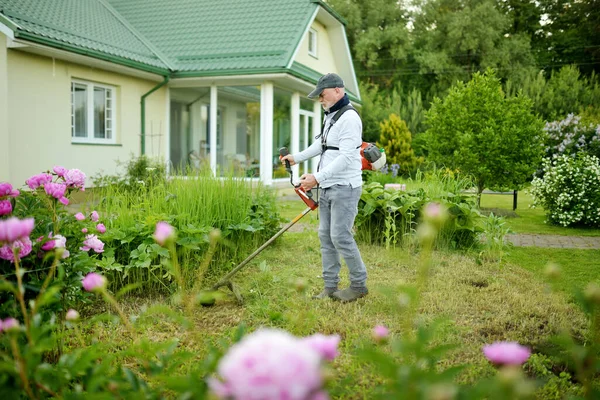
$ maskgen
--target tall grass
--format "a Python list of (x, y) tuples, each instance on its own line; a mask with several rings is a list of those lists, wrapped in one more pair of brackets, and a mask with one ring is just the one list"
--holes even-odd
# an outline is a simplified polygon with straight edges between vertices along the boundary
[(276, 211), (274, 194), (258, 182), (240, 180), (233, 177), (215, 178), (209, 172), (195, 172), (171, 177), (166, 181), (155, 184), (150, 181), (135, 187), (112, 185), (97, 189), (93, 199), (107, 220), (107, 246), (112, 247), (106, 255), (113, 256), (119, 267), (104, 265), (114, 273), (113, 281), (121, 285), (144, 282), (146, 286), (159, 291), (169, 286), (172, 277), (161, 263), (160, 249), (153, 244), (152, 235), (157, 221), (167, 221), (179, 231), (178, 250), (183, 273), (189, 284), (193, 285), (196, 274), (209, 243), (208, 236), (212, 230), (220, 230), (222, 239), (207, 270), (209, 278), (225, 273), (249, 254), (251, 250), (271, 236), (279, 226), (279, 217)]

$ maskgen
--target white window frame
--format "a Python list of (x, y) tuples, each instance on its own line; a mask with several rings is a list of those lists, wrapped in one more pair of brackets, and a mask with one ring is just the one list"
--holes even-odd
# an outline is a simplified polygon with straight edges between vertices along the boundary
[[(117, 108), (116, 87), (108, 85), (76, 79), (71, 79), (71, 143), (84, 143), (107, 144), (116, 144), (117, 130), (117, 119), (116, 112)], [(110, 124), (111, 138), (95, 138), (93, 134), (94, 130), (94, 88), (98, 87), (102, 88), (110, 91), (111, 107), (110, 106), (111, 113)], [(87, 86), (87, 130), (86, 128), (87, 137), (75, 137), (74, 134), (75, 106), (73, 96), (73, 84), (83, 85)]]
[(314, 28), (310, 28), (308, 34), (308, 54), (316, 58), (318, 58), (317, 46), (318, 40), (317, 32)]

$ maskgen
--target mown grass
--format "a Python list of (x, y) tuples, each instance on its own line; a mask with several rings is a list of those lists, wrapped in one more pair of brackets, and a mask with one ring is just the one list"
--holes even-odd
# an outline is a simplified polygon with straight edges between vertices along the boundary
[[(354, 303), (343, 304), (329, 300), (315, 301), (310, 296), (322, 288), (319, 243), (315, 231), (287, 233), (232, 279), (244, 297), (244, 305), (237, 305), (232, 296), (227, 295), (211, 308), (196, 307), (188, 330), (172, 319), (143, 316), (136, 321), (137, 330), (157, 340), (176, 337), (184, 349), (194, 351), (198, 356), (187, 365), (201, 361), (211, 344), (224, 337), (230, 337), (241, 323), (251, 331), (263, 326), (281, 328), (301, 337), (313, 333), (338, 334), (342, 337), (339, 356), (332, 365), (333, 375), (330, 394), (333, 399), (370, 399), (381, 380), (370, 366), (359, 359), (356, 352), (370, 339), (372, 327), (381, 323), (390, 328), (392, 335), (398, 335), (407, 327), (406, 309), (399, 303), (398, 286), (408, 284), (414, 284), (421, 255), (398, 249), (384, 250), (376, 246), (361, 246), (361, 251), (369, 269), (369, 296)], [(482, 357), (481, 346), (498, 340), (513, 340), (529, 346), (536, 352), (545, 352), (550, 345), (552, 336), (565, 328), (581, 340), (586, 334), (586, 322), (582, 313), (563, 293), (553, 293), (536, 274), (510, 262), (483, 264), (476, 262), (473, 255), (454, 252), (436, 252), (434, 256), (432, 269), (420, 303), (418, 320), (430, 325), (435, 320), (442, 320), (435, 344), (446, 343), (457, 345), (442, 360), (440, 367), (468, 364), (460, 377), (460, 382), (466, 384), (494, 373), (494, 368)], [(114, 328), (98, 326), (93, 333), (117, 346), (126, 346), (124, 336), (115, 335)], [(138, 299), (127, 304), (129, 313), (138, 315), (154, 304), (170, 304), (169, 300), (162, 299), (140, 306)], [(343, 269), (341, 287), (347, 286), (347, 270)], [(170, 310), (178, 310), (171, 303)]]

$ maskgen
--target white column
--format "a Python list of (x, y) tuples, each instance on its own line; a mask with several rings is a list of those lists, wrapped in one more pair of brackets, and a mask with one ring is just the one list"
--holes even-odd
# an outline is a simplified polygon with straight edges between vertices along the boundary
[(262, 182), (266, 185), (271, 185), (273, 180), (273, 84), (270, 82), (266, 82), (261, 85), (261, 96), (260, 133), (261, 137), (260, 156), (260, 177)]
[(11, 175), (10, 162), (11, 148), (8, 121), (8, 99), (7, 56), (8, 56), (6, 47), (7, 39), (5, 35), (0, 30), (0, 144), (0, 182), (5, 181), (11, 183), (16, 187), (21, 186), (16, 182), (11, 182)]
[[(322, 121), (321, 117), (322, 113), (322, 108), (319, 102), (313, 102), (313, 109), (314, 115), (312, 119), (312, 127), (313, 135), (309, 139), (310, 142), (309, 145), (313, 143), (315, 136), (319, 135), (321, 131)], [(311, 159), (311, 172), (316, 174), (318, 165), (320, 159), (320, 155), (319, 157), (315, 157)]]
[[(292, 155), (302, 150), (299, 148), (300, 134), (300, 94), (297, 92), (293, 92), (291, 99), (291, 133), (290, 148), (289, 150)], [(299, 165), (297, 164), (292, 167), (294, 181), (298, 181), (299, 175)]]
[[(165, 141), (165, 151), (163, 159), (166, 165), (166, 169), (167, 175), (170, 175), (171, 171), (170, 148), (170, 137), (171, 133), (170, 126), (171, 121), (170, 104), (170, 89), (167, 85), (165, 92), (166, 93), (165, 98), (166, 107), (165, 114), (166, 127), (165, 128), (165, 135), (160, 139)], [(160, 157), (163, 157), (163, 154), (159, 154)]]
[(210, 91), (210, 119), (209, 123), (210, 147), (210, 166), (213, 173), (216, 177), (217, 167), (217, 118), (218, 100), (217, 95), (218, 89), (216, 85), (212, 85)]

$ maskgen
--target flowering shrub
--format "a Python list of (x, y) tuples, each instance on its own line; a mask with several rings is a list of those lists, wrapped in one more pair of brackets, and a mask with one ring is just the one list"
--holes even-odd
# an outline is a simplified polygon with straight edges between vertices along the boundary
[[(56, 165), (53, 170), (35, 175), (25, 181), (29, 190), (21, 191), (15, 190), (10, 183), (0, 183), (0, 240), (0, 273), (13, 283), (17, 278), (13, 272), (15, 260), (19, 260), (23, 272), (22, 280), (30, 287), (39, 289), (47, 277), (53, 263), (53, 255), (58, 255), (61, 261), (60, 267), (64, 274), (63, 302), (62, 307), (66, 309), (68, 302), (83, 298), (80, 290), (76, 290), (83, 275), (96, 269), (95, 265), (99, 254), (104, 251), (104, 243), (98, 236), (106, 232), (106, 227), (99, 220), (99, 214), (95, 211), (88, 216), (79, 213), (74, 217), (63, 207), (69, 204), (69, 196), (75, 191), (84, 191), (86, 175), (78, 169), (69, 169)], [(10, 309), (13, 303), (0, 294), (2, 302), (0, 309)], [(16, 229), (27, 224), (26, 229)], [(28, 297), (34, 294), (29, 292)]]
[(531, 193), (534, 198), (533, 207), (540, 205), (546, 210), (548, 221), (564, 226), (581, 225), (600, 227), (600, 166), (600, 160), (596, 157), (581, 153), (574, 158), (567, 155), (560, 155), (553, 159), (544, 159), (543, 164), (543, 178), (535, 177), (531, 185)]
[(546, 134), (545, 146), (546, 156), (550, 158), (561, 155), (566, 154), (573, 156), (580, 152), (584, 151), (591, 155), (595, 155), (596, 157), (600, 157), (600, 125), (588, 124), (581, 123), (581, 117), (570, 114), (563, 120), (550, 122), (546, 123), (544, 130)]

